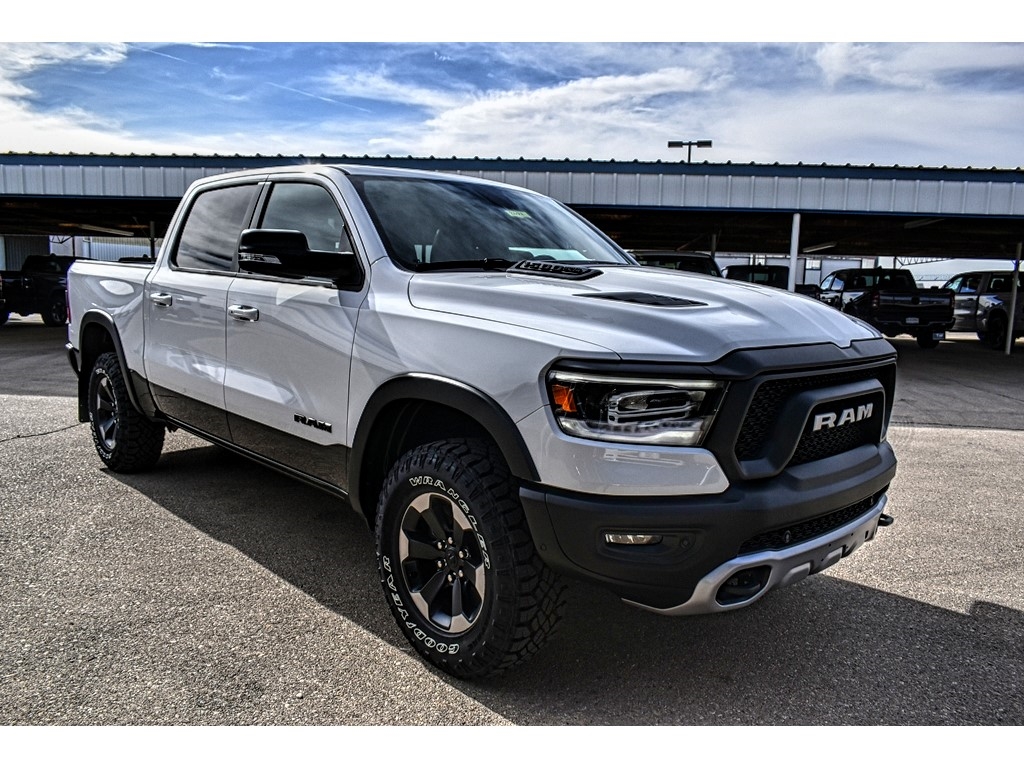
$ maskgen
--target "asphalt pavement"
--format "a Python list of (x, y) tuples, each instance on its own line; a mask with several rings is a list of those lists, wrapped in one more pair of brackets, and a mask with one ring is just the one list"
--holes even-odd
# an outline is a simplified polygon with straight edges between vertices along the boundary
[(1020, 468), (1024, 450), (1024, 343), (1009, 357), (985, 349), (970, 336), (955, 334), (934, 350), (919, 350), (912, 339), (896, 339), (900, 360), (891, 439), (900, 462), (888, 509), (897, 522), (831, 570), (774, 593), (745, 610), (712, 616), (668, 619), (628, 607), (598, 588), (573, 583), (561, 631), (539, 655), (500, 679), (468, 683), (446, 678), (421, 662), (392, 623), (376, 576), (372, 539), (363, 522), (338, 500), (180, 432), (170, 435), (157, 469), (128, 477), (107, 472), (93, 449), (88, 426), (77, 422), (74, 379), (63, 352), (64, 330), (15, 318), (0, 329), (0, 725), (779, 725), (1023, 725), (1024, 716), (1024, 561)]

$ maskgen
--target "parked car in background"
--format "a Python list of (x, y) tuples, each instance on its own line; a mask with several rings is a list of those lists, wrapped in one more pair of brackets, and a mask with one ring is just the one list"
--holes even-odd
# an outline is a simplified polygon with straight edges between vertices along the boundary
[(718, 277), (722, 277), (722, 273), (717, 263), (711, 254), (700, 252), (661, 250), (630, 250), (629, 253), (642, 265), (673, 269)]
[(821, 283), (820, 300), (846, 313), (864, 320), (889, 337), (905, 334), (915, 336), (920, 347), (928, 349), (936, 347), (953, 325), (953, 292), (947, 289), (931, 288), (919, 288), (913, 275), (908, 269), (846, 269), (831, 273)]
[[(954, 331), (975, 332), (980, 340), (995, 349), (1004, 349), (1007, 330), (1009, 326), (1010, 304), (1013, 281), (1013, 273), (1009, 271), (979, 271), (956, 275), (942, 286), (954, 292)], [(1024, 276), (1017, 274), (1018, 290), (1013, 329), (1014, 340), (1024, 335)]]
[[(789, 267), (780, 265), (729, 265), (723, 271), (723, 275), (727, 278), (788, 290)], [(820, 289), (816, 284), (796, 284), (795, 292), (819, 298)]]
[(60, 326), (67, 323), (66, 287), (67, 283), (66, 274), (75, 258), (50, 254), (29, 256), (20, 270), (0, 272), (0, 325), (6, 323), (12, 313), (25, 316), (39, 313), (46, 326)]

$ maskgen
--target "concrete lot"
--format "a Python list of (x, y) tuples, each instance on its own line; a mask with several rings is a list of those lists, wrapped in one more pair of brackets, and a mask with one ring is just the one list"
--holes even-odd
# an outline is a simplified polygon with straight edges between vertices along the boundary
[(334, 499), (179, 432), (170, 436), (157, 471), (133, 477), (107, 473), (93, 450), (88, 427), (76, 422), (73, 377), (63, 354), (64, 331), (14, 318), (0, 330), (0, 724), (178, 724), (871, 725), (1024, 724), (1024, 541), (1019, 476), (1024, 447), (1024, 347), (1010, 358), (983, 348), (969, 336), (955, 335), (936, 350), (920, 351), (911, 339), (896, 339), (901, 358), (892, 439), (901, 463), (889, 497), (896, 524), (830, 571), (774, 593), (747, 610), (715, 616), (670, 620), (626, 607), (605, 592), (574, 583), (566, 619), (554, 641), (527, 665), (496, 682), (464, 683), (440, 677), (420, 662), (392, 623), (377, 582), (371, 538), (362, 523)]

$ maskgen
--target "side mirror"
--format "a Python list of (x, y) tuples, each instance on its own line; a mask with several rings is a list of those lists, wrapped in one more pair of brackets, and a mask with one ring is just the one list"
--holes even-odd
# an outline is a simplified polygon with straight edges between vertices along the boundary
[(269, 276), (296, 279), (311, 277), (331, 280), (337, 288), (344, 290), (357, 290), (362, 286), (364, 275), (357, 257), (353, 252), (331, 252), (310, 250), (305, 235), (297, 230), (250, 229), (242, 231), (239, 242), (239, 269)]

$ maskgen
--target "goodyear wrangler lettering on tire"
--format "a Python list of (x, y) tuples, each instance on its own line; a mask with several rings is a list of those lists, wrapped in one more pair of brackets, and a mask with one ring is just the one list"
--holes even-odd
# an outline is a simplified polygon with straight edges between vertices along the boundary
[(498, 452), (490, 444), (475, 440), (444, 440), (408, 451), (394, 466), (385, 483), (378, 503), (376, 525), (379, 575), (389, 606), (402, 632), (421, 656), (445, 671), (466, 679), (494, 674), (527, 658), (538, 650), (554, 630), (563, 608), (562, 585), (537, 556), (518, 499), (518, 490)]
[[(381, 566), (388, 574), (385, 582), (386, 588), (390, 591), (392, 610), (398, 619), (401, 626), (404, 621), (404, 627), (419, 637), (428, 637), (414, 622), (409, 621), (409, 612), (405, 609), (400, 596), (395, 586), (394, 576), (391, 572), (390, 560), (386, 557), (381, 557)], [(459, 644), (435, 643), (434, 646), (438, 652), (457, 654), (459, 649)]]

